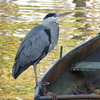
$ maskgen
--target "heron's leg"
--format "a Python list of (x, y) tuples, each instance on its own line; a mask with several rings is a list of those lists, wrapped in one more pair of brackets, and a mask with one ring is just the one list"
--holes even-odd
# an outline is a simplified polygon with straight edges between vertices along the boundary
[(33, 65), (35, 76), (35, 80), (37, 86), (38, 82), (38, 81), (36, 68), (36, 64)]
[(48, 86), (49, 82), (39, 82), (38, 80), (36, 68), (36, 64), (33, 65), (35, 76), (36, 86), (40, 86), (39, 87), (45, 96), (47, 94), (46, 87), (47, 84)]

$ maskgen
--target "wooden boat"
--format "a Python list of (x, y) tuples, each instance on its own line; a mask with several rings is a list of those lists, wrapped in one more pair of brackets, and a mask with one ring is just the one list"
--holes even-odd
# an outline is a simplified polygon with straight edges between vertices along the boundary
[[(44, 75), (41, 79), (40, 82), (47, 82), (51, 83), (47, 86), (46, 85), (47, 92), (52, 92), (51, 94), (53, 93), (56, 94), (56, 98), (55, 100), (74, 100), (100, 100), (100, 34), (98, 34), (98, 35), (89, 40), (78, 46), (72, 50), (70, 51), (57, 61)], [(52, 100), (52, 95), (47, 95), (43, 95), (43, 93), (39, 87), (38, 85), (36, 88), (35, 96), (35, 100)], [(99, 91), (95, 93), (95, 90)]]

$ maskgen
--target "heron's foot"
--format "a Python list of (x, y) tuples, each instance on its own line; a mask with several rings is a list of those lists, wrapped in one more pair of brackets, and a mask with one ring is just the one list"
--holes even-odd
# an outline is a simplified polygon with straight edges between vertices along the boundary
[(39, 86), (40, 90), (44, 93), (42, 94), (45, 95), (47, 94), (46, 88), (46, 85), (49, 85), (49, 82), (39, 82), (35, 85), (38, 86)]
[(52, 96), (52, 100), (57, 100), (57, 94), (56, 94), (52, 92), (49, 92), (45, 95), (49, 96), (47, 95)]
[(46, 85), (49, 85), (51, 83), (47, 82), (37, 82), (36, 86), (40, 86), (39, 87), (43, 94), (44, 95), (49, 96), (47, 95), (52, 96), (52, 100), (57, 100), (57, 95), (55, 93), (51, 92), (47, 92), (46, 89)]

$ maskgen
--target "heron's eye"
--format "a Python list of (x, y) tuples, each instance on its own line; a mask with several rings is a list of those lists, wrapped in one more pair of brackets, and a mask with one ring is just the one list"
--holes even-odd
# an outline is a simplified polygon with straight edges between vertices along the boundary
[(57, 17), (57, 15), (54, 15), (54, 17)]

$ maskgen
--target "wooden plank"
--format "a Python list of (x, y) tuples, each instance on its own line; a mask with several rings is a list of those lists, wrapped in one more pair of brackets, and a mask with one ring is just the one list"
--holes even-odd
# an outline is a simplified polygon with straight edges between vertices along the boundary
[(82, 62), (74, 65), (76, 66), (74, 67), (73, 68), (72, 66), (71, 71), (100, 71), (100, 62)]

